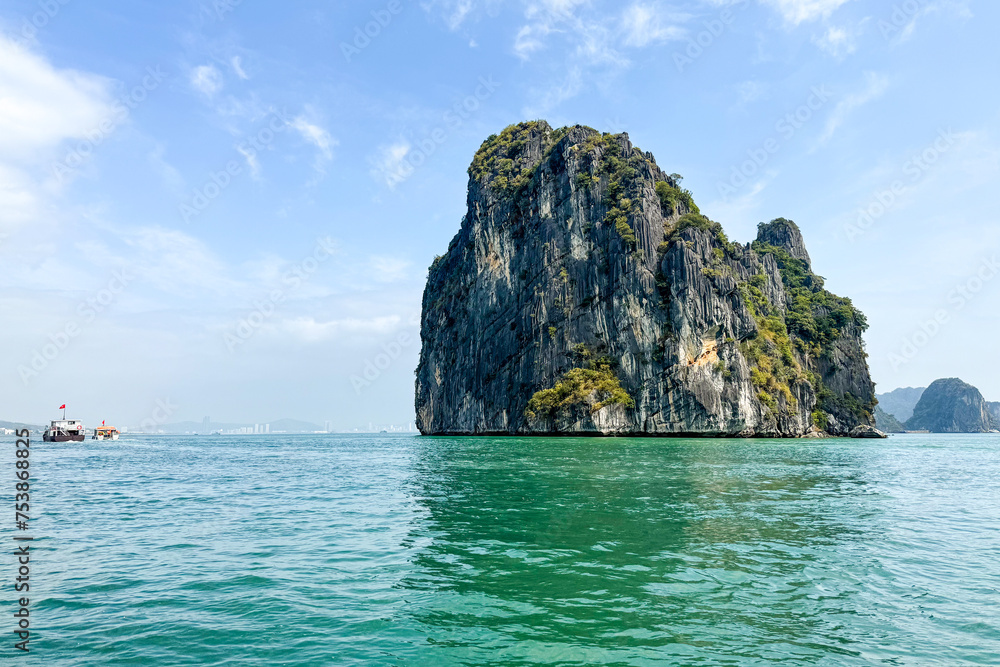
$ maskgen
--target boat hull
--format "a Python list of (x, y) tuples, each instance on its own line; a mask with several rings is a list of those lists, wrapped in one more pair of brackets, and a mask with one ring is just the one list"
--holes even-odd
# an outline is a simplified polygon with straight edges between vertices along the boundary
[(43, 441), (48, 442), (81, 442), (85, 440), (85, 435), (83, 434), (74, 435), (68, 434), (63, 434), (51, 435), (46, 432), (43, 436)]

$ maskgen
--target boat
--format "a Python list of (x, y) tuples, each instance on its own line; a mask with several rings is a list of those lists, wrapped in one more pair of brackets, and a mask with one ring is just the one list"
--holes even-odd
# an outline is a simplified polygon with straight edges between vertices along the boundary
[(59, 420), (52, 420), (49, 426), (43, 434), (43, 441), (48, 442), (81, 442), (85, 440), (86, 434), (82, 421), (78, 420), (66, 419), (65, 414), (66, 405), (64, 404), (59, 408), (63, 410), (63, 419)]
[(96, 428), (93, 437), (96, 440), (119, 440), (120, 431), (114, 427), (110, 426), (105, 426), (103, 422), (101, 426)]

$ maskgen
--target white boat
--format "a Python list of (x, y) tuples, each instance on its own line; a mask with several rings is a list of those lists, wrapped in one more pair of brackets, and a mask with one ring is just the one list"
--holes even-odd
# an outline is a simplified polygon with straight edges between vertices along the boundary
[(49, 427), (45, 431), (43, 435), (43, 441), (50, 442), (67, 442), (72, 441), (79, 442), (85, 440), (85, 428), (80, 420), (63, 419), (61, 420), (52, 420)]
[(86, 434), (85, 428), (80, 420), (76, 420), (66, 419), (66, 403), (59, 407), (63, 412), (63, 419), (59, 420), (51, 420), (50, 425), (43, 434), (43, 441), (48, 442), (67, 442), (71, 441), (78, 442), (85, 440)]
[(120, 432), (115, 427), (105, 426), (102, 423), (102, 426), (96, 428), (93, 437), (96, 440), (119, 440)]

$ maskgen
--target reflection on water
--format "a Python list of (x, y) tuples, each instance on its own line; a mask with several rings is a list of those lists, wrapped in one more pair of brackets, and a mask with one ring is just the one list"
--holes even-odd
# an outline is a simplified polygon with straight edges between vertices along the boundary
[[(996, 436), (904, 436), (885, 441), (770, 441), (634, 439), (421, 438), (385, 435), (275, 436), (252, 437), (169, 436), (80, 443), (32, 443), (32, 633), (32, 654), (18, 659), (26, 667), (108, 667), (146, 665), (582, 665), (1000, 665), (1000, 510), (1000, 439)], [(13, 613), (9, 598), (1, 598), (0, 612)]]
[(866, 652), (876, 641), (892, 645), (892, 629), (875, 618), (872, 590), (891, 586), (887, 573), (867, 545), (884, 533), (884, 496), (865, 479), (871, 451), (851, 443), (830, 447), (785, 442), (627, 439), (457, 439), (422, 439), (412, 490), (430, 517), (414, 531), (430, 541), (402, 586), (423, 594), (409, 612), (450, 661), (478, 664), (501, 656), (506, 664), (642, 664), (669, 660), (678, 664), (868, 664), (875, 656)]

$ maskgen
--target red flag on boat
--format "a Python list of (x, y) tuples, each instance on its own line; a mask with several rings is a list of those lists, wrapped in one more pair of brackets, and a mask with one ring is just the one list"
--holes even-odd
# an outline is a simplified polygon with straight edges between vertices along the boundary
[(64, 404), (60, 406), (59, 409), (65, 409), (66, 407), (66, 405)]
[(105, 420), (102, 420), (102, 426), (106, 425), (105, 424)]

